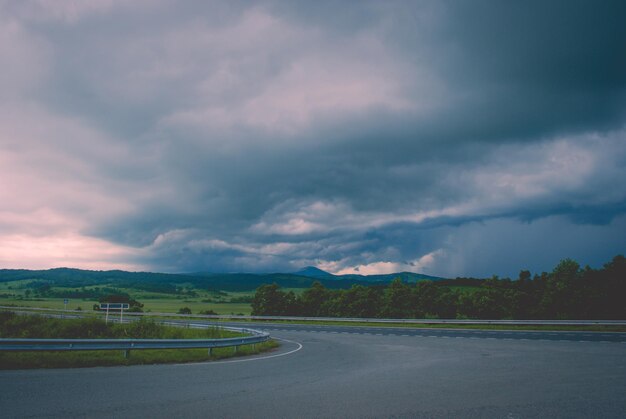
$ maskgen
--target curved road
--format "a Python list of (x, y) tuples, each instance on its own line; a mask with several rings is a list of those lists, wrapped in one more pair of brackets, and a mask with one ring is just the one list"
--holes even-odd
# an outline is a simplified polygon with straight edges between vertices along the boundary
[(254, 358), (198, 364), (56, 370), (0, 371), (0, 410), (2, 418), (45, 417), (265, 417), (269, 418), (334, 417), (514, 418), (577, 417), (624, 417), (626, 407), (626, 333), (558, 332), (523, 332), (286, 325), (254, 324), (255, 328), (269, 330), (275, 337), (289, 340), (277, 352)]

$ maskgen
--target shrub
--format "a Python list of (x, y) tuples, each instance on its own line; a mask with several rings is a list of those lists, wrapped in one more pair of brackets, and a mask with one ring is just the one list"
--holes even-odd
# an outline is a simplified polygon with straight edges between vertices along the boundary
[(198, 315), (199, 314), (206, 315), (217, 315), (218, 313), (213, 310), (209, 309), (210, 310), (205, 310), (199, 311)]

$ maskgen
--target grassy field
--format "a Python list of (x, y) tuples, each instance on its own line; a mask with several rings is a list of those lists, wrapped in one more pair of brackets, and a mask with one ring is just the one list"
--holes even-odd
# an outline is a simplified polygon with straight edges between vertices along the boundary
[(141, 302), (145, 305), (143, 309), (146, 312), (153, 312), (176, 313), (181, 307), (189, 307), (194, 315), (206, 310), (212, 310), (219, 314), (236, 314), (249, 315), (251, 312), (251, 305), (247, 303), (216, 303), (202, 302), (202, 300), (197, 298), (182, 299), (184, 300), (164, 299), (145, 300)]
[[(81, 291), (109, 287), (127, 294), (144, 305), (143, 310), (147, 312), (160, 312), (175, 313), (184, 307), (191, 309), (192, 313), (198, 314), (202, 311), (212, 310), (218, 314), (234, 314), (249, 315), (251, 311), (251, 304), (240, 300), (249, 300), (254, 296), (254, 291), (242, 292), (229, 292), (195, 289), (189, 284), (179, 284), (178, 287), (182, 289), (182, 293), (172, 294), (153, 292), (130, 288), (117, 287), (113, 284), (101, 284), (89, 286), (79, 287)], [(19, 280), (0, 283), (0, 305), (11, 306), (40, 307), (54, 309), (64, 309), (64, 298), (60, 297), (38, 296), (27, 286), (34, 280)], [(81, 298), (70, 298), (66, 309), (89, 311), (93, 309), (94, 304), (98, 304), (97, 299)], [(50, 287), (50, 293), (68, 292), (75, 289), (74, 288)]]
[[(183, 299), (171, 298), (161, 298), (157, 299), (137, 299), (144, 304), (143, 308), (144, 312), (153, 312), (176, 313), (180, 309), (184, 307), (190, 308), (193, 313), (197, 314), (201, 311), (212, 310), (219, 314), (238, 314), (249, 315), (251, 312), (251, 306), (247, 303), (215, 303), (203, 302), (201, 298), (187, 298)], [(30, 299), (0, 298), (0, 305), (5, 306), (13, 306), (36, 307), (55, 309), (64, 309), (63, 298), (34, 298)], [(81, 299), (70, 299), (66, 309), (71, 310), (80, 309), (84, 311), (88, 311), (92, 310), (94, 304), (98, 304), (97, 300)]]

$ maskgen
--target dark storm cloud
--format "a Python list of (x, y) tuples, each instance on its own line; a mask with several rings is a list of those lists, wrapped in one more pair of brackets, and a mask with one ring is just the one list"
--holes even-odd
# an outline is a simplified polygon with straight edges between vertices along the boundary
[(544, 134), (554, 131), (610, 129), (623, 123), (624, 72), (626, 68), (625, 44), (626, 32), (621, 22), (626, 13), (626, 6), (621, 2), (610, 2), (601, 8), (587, 1), (567, 2), (532, 2), (528, 3), (492, 2), (463, 3), (451, 9), (450, 41), (460, 41), (459, 54), (452, 60), (462, 65), (445, 67), (454, 72), (449, 79), (462, 89), (477, 82), (487, 93), (483, 104), (495, 110), (494, 105), (500, 108), (495, 113), (498, 122), (480, 125), (497, 129), (496, 136), (522, 137), (527, 133), (531, 135)]
[[(31, 208), (48, 207), (62, 226), (80, 219), (71, 229), (121, 248), (114, 261), (165, 271), (291, 271), (309, 263), (335, 271), (425, 270), (434, 275), (513, 273), (525, 259), (549, 264), (562, 255), (559, 245), (583, 257), (585, 248), (541, 238), (540, 227), (577, 240), (584, 231), (605, 241), (583, 263), (601, 263), (626, 248), (623, 216), (626, 211), (626, 188), (618, 180), (626, 175), (625, 115), (626, 71), (626, 6), (621, 2), (554, 1), (550, 2), (360, 2), (356, 5), (331, 2), (138, 2), (131, 4), (113, 1), (81, 5), (61, 1), (54, 9), (41, 2), (2, 2), (7, 19), (0, 21), (10, 42), (0, 45), (6, 63), (30, 60), (42, 73), (10, 72), (0, 81), (14, 97), (5, 107), (19, 110), (6, 131), (46, 157), (34, 176), (41, 181), (54, 169), (59, 174), (52, 190), (78, 188), (99, 198), (85, 202), (83, 191), (69, 198), (32, 199)], [(512, 234), (527, 237), (516, 251), (520, 258), (500, 257)], [(27, 126), (34, 115), (48, 128), (45, 135)], [(24, 168), (25, 150), (6, 168)], [(19, 181), (32, 186), (25, 171)], [(485, 244), (474, 239), (482, 234), (490, 239)]]

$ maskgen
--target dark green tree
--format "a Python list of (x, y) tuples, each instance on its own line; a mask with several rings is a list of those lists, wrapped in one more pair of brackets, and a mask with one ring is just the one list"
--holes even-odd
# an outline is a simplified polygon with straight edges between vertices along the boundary
[(408, 318), (412, 317), (414, 311), (412, 308), (412, 295), (410, 287), (399, 278), (395, 278), (385, 290), (383, 298), (382, 316), (390, 318)]
[(531, 274), (529, 270), (521, 270), (519, 274), (518, 281), (522, 282), (527, 281), (529, 281), (531, 278)]
[(280, 290), (278, 285), (274, 283), (275, 284), (266, 284), (259, 287), (256, 292), (251, 304), (252, 306), (252, 315), (267, 315), (271, 316), (282, 315), (289, 315), (294, 313), (289, 311), (295, 309), (295, 296), (293, 292), (287, 293)]
[(98, 301), (101, 303), (125, 303), (129, 304), (129, 311), (134, 312), (141, 312), (144, 305), (136, 300), (132, 298), (127, 294), (118, 293), (116, 294), (110, 294), (99, 298)]
[(380, 316), (380, 309), (382, 305), (382, 294), (378, 288), (374, 287), (367, 287), (360, 285), (353, 285), (350, 289), (342, 292), (342, 298), (341, 305), (344, 309), (340, 316), (362, 318), (374, 318)]
[(330, 298), (331, 292), (322, 285), (319, 281), (315, 281), (311, 286), (302, 293), (299, 299), (300, 314), (304, 316), (312, 316), (316, 317), (329, 315), (329, 313), (324, 311), (325, 304)]
[(550, 317), (560, 319), (576, 318), (576, 308), (579, 304), (578, 300), (580, 297), (580, 285), (579, 281), (580, 277), (580, 265), (574, 260), (568, 258), (562, 260), (554, 269), (549, 277), (542, 302), (542, 305)]

